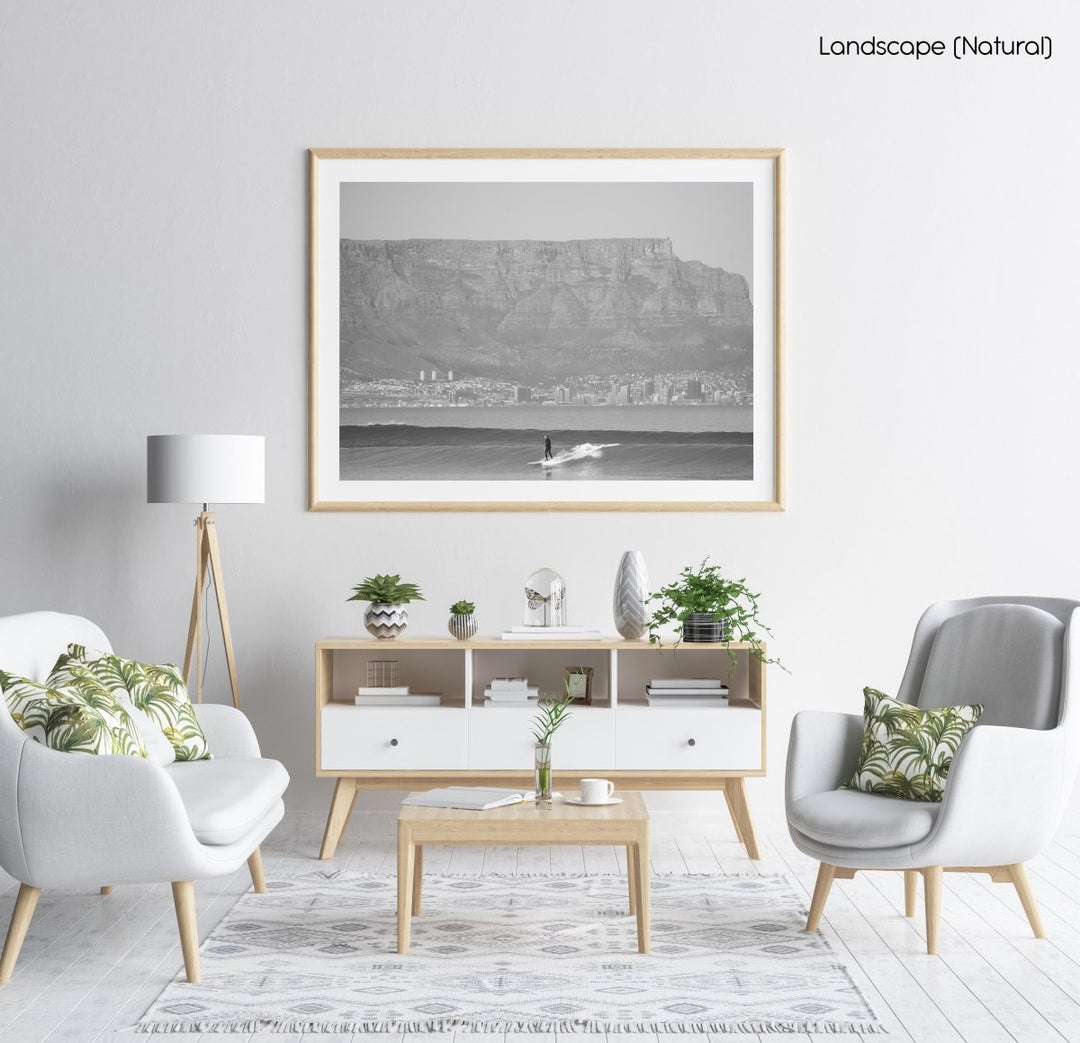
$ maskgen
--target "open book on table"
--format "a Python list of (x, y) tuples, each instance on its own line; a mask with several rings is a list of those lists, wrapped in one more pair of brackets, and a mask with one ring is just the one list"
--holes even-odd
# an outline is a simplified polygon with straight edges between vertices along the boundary
[(403, 805), (450, 808), (470, 810), (486, 810), (521, 803), (534, 801), (535, 796), (534, 792), (509, 789), (478, 787), (450, 787), (434, 789), (407, 797), (402, 801)]

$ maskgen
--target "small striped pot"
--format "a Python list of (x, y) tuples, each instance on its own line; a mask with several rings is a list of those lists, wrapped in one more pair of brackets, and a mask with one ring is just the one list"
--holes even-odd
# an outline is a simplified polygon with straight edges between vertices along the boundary
[(478, 625), (474, 614), (451, 614), (448, 621), (448, 629), (450, 634), (458, 640), (467, 640), (477, 633)]
[(707, 643), (728, 642), (731, 637), (731, 627), (725, 620), (718, 620), (713, 613), (690, 613), (683, 622), (682, 631), (682, 641), (693, 643)]
[(408, 613), (405, 605), (396, 605), (385, 603), (371, 603), (365, 612), (364, 619), (365, 626), (372, 635), (381, 640), (386, 640), (396, 638), (406, 629), (408, 622)]

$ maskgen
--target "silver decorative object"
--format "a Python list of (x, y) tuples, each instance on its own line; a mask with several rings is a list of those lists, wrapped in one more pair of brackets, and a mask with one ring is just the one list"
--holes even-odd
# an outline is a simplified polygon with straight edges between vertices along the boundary
[(372, 660), (367, 663), (367, 687), (392, 687), (399, 685), (399, 660)]
[(644, 559), (640, 551), (632, 550), (623, 553), (616, 575), (613, 596), (613, 613), (616, 630), (626, 640), (639, 640), (646, 632), (649, 615), (645, 602), (648, 595), (648, 575)]
[(566, 591), (564, 579), (552, 569), (544, 567), (536, 571), (529, 576), (525, 584), (526, 608), (524, 618), (524, 624), (532, 626), (561, 626), (566, 624)]

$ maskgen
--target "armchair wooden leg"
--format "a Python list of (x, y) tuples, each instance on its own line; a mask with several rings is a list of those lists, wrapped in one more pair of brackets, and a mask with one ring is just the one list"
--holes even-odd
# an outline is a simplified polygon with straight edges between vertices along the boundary
[(0, 984), (9, 983), (40, 894), (40, 889), (26, 884), (21, 884), (13, 911), (0, 963)]
[(266, 893), (266, 884), (261, 856), (261, 851), (259, 847), (256, 848), (249, 857), (247, 861), (252, 882), (254, 892), (260, 894)]
[(905, 909), (904, 917), (914, 917), (916, 912), (917, 892), (917, 886), (919, 873), (918, 870), (904, 870), (904, 877)]
[(1010, 878), (1017, 892), (1035, 937), (1041, 939), (1046, 937), (1040, 915), (1031, 890), (1024, 863), (1016, 863), (1006, 867)]
[(820, 864), (806, 926), (806, 931), (814, 931), (818, 929), (823, 912), (836, 872), (837, 867), (823, 862)]
[(188, 983), (197, 983), (201, 981), (198, 932), (194, 885), (192, 881), (172, 882), (173, 897), (187, 979)]
[(939, 865), (924, 868), (922, 872), (924, 883), (924, 896), (926, 927), (926, 938), (927, 954), (932, 955), (938, 955), (938, 942), (942, 896), (943, 874), (943, 867)]

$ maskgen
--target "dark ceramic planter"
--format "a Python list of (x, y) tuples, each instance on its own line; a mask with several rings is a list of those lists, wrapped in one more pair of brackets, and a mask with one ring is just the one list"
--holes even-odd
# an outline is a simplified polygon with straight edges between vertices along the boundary
[(682, 641), (692, 643), (710, 643), (723, 642), (730, 639), (730, 627), (723, 621), (717, 620), (713, 613), (690, 613), (683, 622), (682, 633)]

